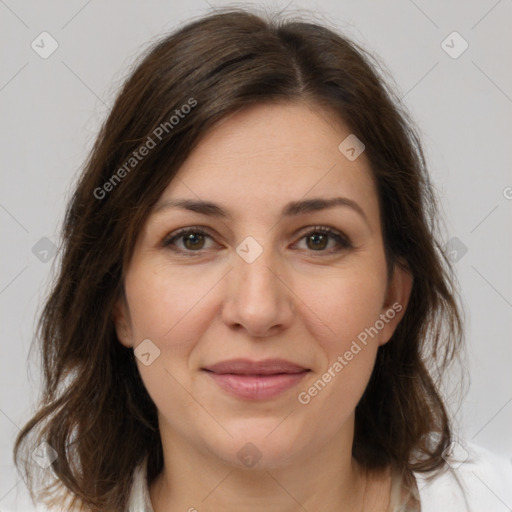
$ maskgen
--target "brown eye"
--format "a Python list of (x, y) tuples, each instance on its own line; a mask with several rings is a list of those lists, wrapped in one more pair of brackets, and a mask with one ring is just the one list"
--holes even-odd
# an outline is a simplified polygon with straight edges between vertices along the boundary
[(315, 251), (321, 250), (326, 248), (329, 240), (329, 236), (324, 233), (314, 233), (306, 237), (308, 249)]
[(162, 242), (162, 246), (177, 252), (186, 253), (190, 253), (199, 252), (204, 249), (206, 250), (209, 247), (205, 247), (207, 239), (213, 240), (209, 234), (202, 230), (197, 228), (184, 228), (168, 236)]
[(204, 245), (204, 235), (200, 233), (190, 232), (190, 233), (182, 236), (183, 243), (186, 249), (193, 250), (202, 249)]
[(328, 253), (341, 251), (342, 250), (351, 248), (352, 245), (348, 238), (333, 229), (325, 227), (317, 227), (304, 234), (300, 241), (305, 240), (306, 249), (315, 252)]

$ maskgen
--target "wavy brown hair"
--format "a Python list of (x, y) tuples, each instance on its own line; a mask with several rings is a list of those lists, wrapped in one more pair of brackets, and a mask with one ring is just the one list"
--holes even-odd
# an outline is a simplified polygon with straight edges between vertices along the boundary
[[(414, 278), (408, 309), (389, 342), (379, 349), (373, 375), (357, 408), (353, 455), (367, 469), (392, 466), (404, 472), (440, 470), (444, 464), (442, 454), (452, 440), (452, 426), (439, 389), (438, 377), (448, 368), (458, 351), (462, 337), (462, 321), (451, 267), (437, 239), (439, 215), (419, 136), (399, 97), (384, 80), (379, 60), (331, 27), (298, 18), (265, 15), (243, 9), (226, 9), (195, 20), (152, 45), (126, 80), (98, 136), (68, 206), (65, 218), (58, 274), (40, 317), (38, 329), (44, 382), (40, 407), (18, 435), (14, 450), (16, 463), (27, 481), (33, 497), (51, 505), (64, 502), (91, 511), (120, 511), (126, 504), (134, 468), (148, 455), (148, 476), (150, 481), (161, 471), (163, 460), (156, 408), (141, 381), (132, 351), (117, 340), (111, 316), (114, 304), (123, 292), (123, 277), (137, 237), (151, 209), (180, 166), (205, 134), (227, 115), (255, 103), (306, 102), (337, 115), (364, 144), (378, 192), (386, 257), (390, 273), (396, 263), (405, 266)], [(59, 454), (49, 470), (40, 471), (30, 459), (31, 450), (44, 440)], [(149, 139), (158, 143), (135, 163), (129, 160)], [(165, 122), (168, 129), (158, 141), (155, 135)], [(179, 122), (168, 121), (179, 114)]]

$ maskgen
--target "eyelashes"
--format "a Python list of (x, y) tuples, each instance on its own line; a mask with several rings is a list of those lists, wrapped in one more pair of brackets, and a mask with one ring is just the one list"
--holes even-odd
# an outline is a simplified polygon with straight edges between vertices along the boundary
[[(163, 247), (185, 256), (199, 256), (210, 249), (204, 247), (208, 239), (215, 241), (209, 231), (199, 226), (192, 226), (174, 231), (164, 238), (161, 245)], [(313, 245), (314, 249), (306, 248), (305, 250), (316, 256), (329, 255), (335, 254), (353, 247), (349, 238), (342, 233), (327, 226), (314, 226), (300, 233), (299, 242), (305, 239), (307, 246), (308, 241), (314, 241)], [(335, 247), (325, 249), (331, 241), (335, 242)], [(221, 247), (214, 242), (213, 246)], [(182, 248), (176, 243), (181, 242)], [(190, 243), (192, 248), (185, 246)]]

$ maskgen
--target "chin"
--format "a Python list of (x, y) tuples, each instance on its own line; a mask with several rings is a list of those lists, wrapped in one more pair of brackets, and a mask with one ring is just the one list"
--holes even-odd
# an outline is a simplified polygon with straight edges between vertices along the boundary
[(307, 440), (296, 435), (290, 430), (290, 425), (283, 424), (290, 419), (283, 420), (286, 416), (281, 419), (271, 418), (255, 420), (247, 420), (237, 429), (232, 425), (227, 425), (227, 429), (233, 437), (226, 435), (216, 442), (207, 442), (210, 446), (210, 450), (231, 466), (254, 470), (266, 470), (275, 469), (292, 462), (296, 456), (308, 446)]

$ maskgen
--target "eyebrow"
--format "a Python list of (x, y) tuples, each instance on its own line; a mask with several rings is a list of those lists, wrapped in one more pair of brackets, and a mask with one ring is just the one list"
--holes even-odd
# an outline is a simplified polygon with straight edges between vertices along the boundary
[[(304, 200), (288, 202), (281, 211), (281, 217), (296, 216), (323, 210), (335, 207), (349, 207), (360, 215), (370, 227), (369, 221), (364, 211), (357, 202), (345, 197), (337, 197), (333, 198), (315, 198)], [(152, 213), (157, 213), (163, 210), (171, 208), (180, 208), (198, 213), (203, 215), (228, 219), (232, 218), (229, 212), (217, 204), (209, 201), (186, 199), (170, 199), (157, 202)]]

